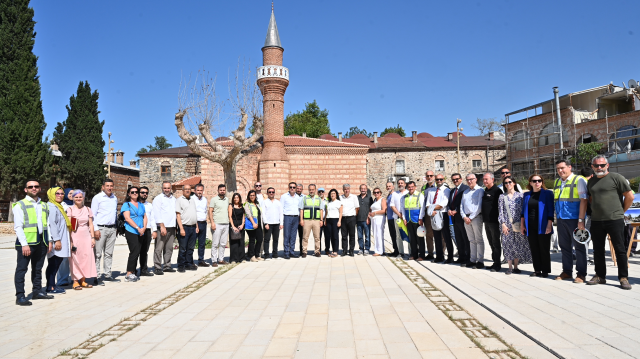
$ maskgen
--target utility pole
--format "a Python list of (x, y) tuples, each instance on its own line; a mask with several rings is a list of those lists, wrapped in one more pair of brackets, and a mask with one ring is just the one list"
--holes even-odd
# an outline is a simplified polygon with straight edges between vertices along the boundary
[(108, 132), (108, 150), (107, 157), (108, 169), (108, 173), (107, 178), (110, 178), (111, 157), (112, 152), (113, 148), (110, 146), (116, 141), (111, 140), (111, 137), (112, 133), (110, 132)]
[(461, 119), (457, 119), (457, 155), (458, 161), (457, 168), (457, 172), (460, 173), (460, 162), (461, 164), (460, 155), (460, 132), (464, 129), (460, 127), (460, 123), (463, 121)]

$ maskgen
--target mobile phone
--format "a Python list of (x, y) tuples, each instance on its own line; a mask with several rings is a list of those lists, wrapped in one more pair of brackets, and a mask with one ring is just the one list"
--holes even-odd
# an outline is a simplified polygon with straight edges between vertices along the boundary
[(77, 251), (77, 247), (73, 246), (72, 246), (71, 250), (72, 252), (76, 252)]

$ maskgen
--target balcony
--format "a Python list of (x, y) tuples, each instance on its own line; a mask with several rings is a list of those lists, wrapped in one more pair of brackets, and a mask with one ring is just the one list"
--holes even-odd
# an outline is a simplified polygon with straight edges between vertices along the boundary
[(269, 65), (271, 66), (262, 66), (257, 69), (257, 79), (259, 80), (263, 78), (279, 78), (289, 80), (289, 71), (287, 67), (281, 66)]

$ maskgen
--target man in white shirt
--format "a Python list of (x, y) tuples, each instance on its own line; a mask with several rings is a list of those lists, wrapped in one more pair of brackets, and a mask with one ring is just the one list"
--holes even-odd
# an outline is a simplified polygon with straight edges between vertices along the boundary
[(157, 275), (162, 275), (166, 272), (176, 272), (171, 266), (171, 259), (174, 246), (174, 242), (176, 238), (176, 215), (175, 206), (176, 200), (171, 191), (171, 182), (166, 181), (162, 183), (162, 193), (154, 198), (153, 205), (153, 213), (159, 234), (156, 239), (154, 250), (154, 273)]
[(263, 250), (264, 248), (264, 259), (269, 260), (272, 258), (270, 252), (269, 244), (270, 240), (273, 240), (273, 259), (278, 259), (278, 246), (279, 234), (284, 222), (282, 205), (278, 199), (275, 199), (275, 189), (270, 186), (267, 190), (268, 199), (263, 200), (261, 207), (262, 215), (262, 223), (264, 223), (265, 232)]
[(187, 270), (198, 270), (193, 260), (193, 254), (195, 247), (196, 239), (196, 235), (198, 231), (197, 222), (197, 216), (194, 198), (192, 195), (192, 189), (190, 185), (183, 185), (182, 192), (182, 196), (176, 199), (176, 206), (175, 208), (177, 223), (179, 230), (178, 242), (179, 244), (179, 251), (177, 260), (178, 268), (178, 272), (183, 273)]
[(326, 207), (327, 201), (324, 187), (320, 187), (318, 190), (318, 195), (320, 196), (322, 203), (321, 205), (324, 210), (323, 213), (323, 217), (321, 223), (320, 239), (322, 243), (322, 237), (325, 236), (325, 254), (328, 255), (330, 254), (329, 247), (330, 249), (330, 240), (331, 240), (328, 228), (325, 224), (327, 213)]
[(289, 259), (292, 257), (297, 258), (294, 253), (295, 249), (295, 241), (297, 229), (299, 222), (299, 211), (302, 207), (302, 199), (296, 193), (296, 182), (291, 182), (288, 187), (289, 191), (281, 196), (280, 200), (283, 210), (283, 229), (284, 259)]
[[(93, 222), (95, 237), (95, 245), (94, 249), (96, 265), (96, 271), (97, 277), (94, 282), (94, 285), (104, 285), (103, 281), (120, 282), (119, 279), (112, 278), (111, 274), (112, 260), (116, 239), (116, 221), (118, 200), (113, 192), (114, 188), (114, 182), (110, 179), (106, 179), (103, 183), (101, 192), (93, 197), (91, 204), (91, 211), (93, 215)], [(101, 274), (101, 261), (104, 256), (103, 272)], [(104, 278), (100, 277), (104, 274)]]
[(153, 212), (153, 207), (152, 203), (148, 202), (149, 189), (145, 186), (142, 186), (139, 193), (140, 201), (145, 206), (145, 213), (148, 219), (147, 228), (145, 232), (144, 241), (141, 245), (140, 256), (140, 276), (153, 276), (154, 274), (148, 270), (148, 252), (150, 245), (152, 239), (156, 240), (157, 236), (157, 229)]
[(197, 219), (196, 236), (198, 244), (198, 260), (197, 267), (209, 267), (210, 265), (204, 261), (204, 256), (206, 244), (207, 222), (208, 200), (203, 196), (204, 190), (204, 185), (198, 183), (195, 187), (195, 195), (193, 199), (196, 206), (196, 215)]
[[(406, 188), (406, 181), (402, 179), (398, 179), (397, 184), (398, 190), (396, 191), (395, 202), (392, 202), (391, 206), (397, 209), (398, 215), (397, 213), (398, 218), (403, 219), (404, 213), (400, 210), (402, 198), (405, 195), (410, 192)], [(408, 257), (407, 253), (404, 249), (404, 242), (399, 232), (399, 228), (396, 224), (396, 233), (398, 249), (400, 256), (404, 257)], [(410, 248), (407, 248), (409, 252), (410, 252)]]
[(463, 219), (467, 236), (470, 244), (470, 261), (465, 267), (480, 269), (484, 268), (484, 239), (482, 234), (483, 222), (481, 213), (482, 207), (482, 198), (484, 194), (484, 190), (477, 184), (477, 178), (475, 174), (470, 173), (465, 177), (469, 188), (464, 191), (460, 206), (460, 214)]
[[(343, 209), (341, 226), (342, 248), (343, 249), (342, 256), (348, 255), (354, 257), (356, 228), (356, 217), (359, 210), (359, 201), (356, 195), (350, 193), (350, 184), (343, 184), (343, 195), (339, 196), (343, 204)], [(347, 236), (349, 240), (347, 243)]]
[[(299, 247), (301, 250), (302, 246), (302, 243), (304, 231), (303, 226), (302, 226), (298, 224), (297, 230)], [(299, 183), (296, 186), (296, 194), (299, 198), (301, 202), (304, 197), (303, 190), (303, 184)]]
[(446, 244), (449, 258), (446, 262), (453, 263), (453, 245), (450, 236), (449, 222), (447, 212), (448, 199), (450, 194), (450, 189), (444, 186), (444, 174), (438, 174), (435, 178), (436, 187), (428, 187), (425, 193), (425, 200), (420, 215), (421, 221), (427, 222), (431, 222), (431, 218), (435, 216), (441, 216), (442, 226), (439, 230), (432, 228), (435, 244), (435, 256), (434, 263), (445, 262), (444, 256), (443, 239)]
[(15, 203), (12, 209), (14, 216), (14, 227), (17, 237), (15, 246), (17, 251), (17, 264), (15, 272), (14, 281), (16, 292), (16, 305), (23, 306), (29, 306), (33, 303), (25, 298), (25, 276), (28, 270), (29, 263), (31, 263), (32, 277), (32, 300), (41, 299), (51, 299), (55, 297), (42, 292), (42, 269), (48, 250), (47, 230), (48, 208), (46, 204), (42, 203), (38, 195), (40, 188), (39, 182), (33, 178), (26, 181), (24, 190), (27, 195), (24, 199)]
[(395, 192), (394, 183), (390, 180), (386, 185), (386, 190), (388, 191), (386, 199), (387, 203), (387, 214), (386, 212), (387, 223), (393, 247), (393, 252), (386, 254), (391, 257), (396, 257), (400, 256), (398, 241), (402, 242), (402, 240), (397, 234), (397, 229), (396, 220), (399, 218), (400, 214), (399, 210), (395, 206), (397, 202), (397, 198), (398, 194)]
[[(258, 201), (260, 208), (262, 208), (263, 202), (267, 200), (268, 196), (264, 193), (262, 193), (262, 185), (260, 181), (254, 183), (254, 189), (256, 193), (256, 200)], [(263, 257), (264, 249), (264, 242), (262, 247), (261, 245), (259, 256), (260, 256), (261, 259)], [(263, 239), (265, 235), (264, 222), (261, 223), (262, 228), (261, 229), (263, 232)]]

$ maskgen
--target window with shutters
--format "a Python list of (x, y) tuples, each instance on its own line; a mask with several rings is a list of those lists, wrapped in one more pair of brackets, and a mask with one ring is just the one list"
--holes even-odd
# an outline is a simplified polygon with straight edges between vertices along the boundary
[(164, 161), (161, 165), (161, 178), (164, 180), (170, 180), (171, 178), (171, 165), (168, 161)]

